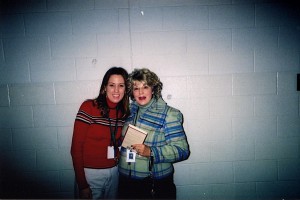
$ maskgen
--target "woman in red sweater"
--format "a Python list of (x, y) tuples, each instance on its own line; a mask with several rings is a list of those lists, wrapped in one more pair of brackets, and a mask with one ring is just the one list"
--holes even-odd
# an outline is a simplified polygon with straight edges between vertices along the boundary
[(121, 132), (124, 122), (129, 113), (129, 98), (127, 94), (126, 80), (128, 76), (127, 71), (121, 67), (111, 67), (106, 73), (103, 78), (99, 94), (97, 98), (84, 101), (81, 105), (77, 114), (75, 121), (71, 148), (71, 152), (77, 185), (79, 190), (79, 197), (86, 199), (92, 198), (95, 199), (113, 199), (117, 197), (118, 175), (117, 163), (118, 161)]

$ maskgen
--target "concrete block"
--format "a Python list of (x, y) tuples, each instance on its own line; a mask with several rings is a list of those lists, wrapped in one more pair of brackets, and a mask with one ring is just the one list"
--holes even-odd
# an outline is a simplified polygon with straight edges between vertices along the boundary
[(187, 52), (190, 53), (201, 53), (206, 52), (231, 51), (232, 49), (232, 33), (230, 29), (221, 29), (217, 30), (207, 30), (191, 31), (187, 32), (187, 40), (186, 38)]
[(290, 27), (286, 27), (279, 30), (279, 37), (278, 46), (280, 49), (291, 50), (298, 52), (299, 52), (300, 48), (300, 31), (296, 26), (292, 26)]
[(244, 51), (248, 51), (270, 49), (275, 49), (278, 45), (278, 28), (276, 27), (260, 27), (256, 28), (250, 28), (232, 29), (232, 47), (233, 51), (238, 51), (236, 52)]
[(234, 160), (237, 161), (241, 161), (254, 160), (255, 158), (255, 146), (254, 139), (248, 138), (239, 138), (234, 140)]
[(8, 39), (8, 38), (3, 40), (3, 47), (6, 60), (7, 59), (13, 60), (13, 59), (17, 60), (21, 57), (22, 57), (31, 61), (43, 59), (46, 60), (50, 59), (50, 46), (48, 37), (25, 37), (19, 38), (21, 37), (17, 38), (12, 38)]
[(141, 43), (142, 53), (146, 55), (150, 54), (173, 54), (186, 53), (185, 33), (181, 32), (177, 32), (173, 31), (175, 32), (146, 32), (141, 34)]
[[(187, 79), (187, 85), (189, 86), (187, 89), (189, 93), (189, 98), (199, 98), (217, 96), (231, 96), (232, 94), (232, 80), (231, 75), (221, 75), (207, 76), (203, 75), (205, 76), (189, 76)], [(200, 88), (198, 87), (201, 86)]]
[(228, 140), (217, 141), (213, 141), (211, 144), (211, 161), (215, 162), (222, 161), (231, 161), (235, 160), (235, 143), (233, 140), (227, 139)]
[(288, 138), (299, 137), (300, 123), (300, 119), (293, 116), (278, 116), (278, 136), (282, 138)]
[[(188, 140), (191, 154), (190, 155), (189, 159), (184, 162), (187, 163), (192, 163), (190, 164), (203, 163), (210, 162), (211, 160), (211, 145), (210, 143), (201, 141), (201, 138), (200, 141), (198, 137), (196, 140), (194, 135), (194, 137), (189, 137), (188, 135)], [(181, 172), (183, 176), (186, 173), (182, 172)]]
[(274, 115), (272, 116), (279, 115), (298, 116), (298, 106), (299, 104), (298, 95), (271, 95), (267, 96), (257, 96), (255, 99), (255, 115), (259, 116)]
[(246, 74), (234, 74), (233, 77), (233, 95), (267, 95), (276, 94), (277, 80), (276, 74), (274, 73), (248, 73)]
[(255, 52), (255, 64), (254, 62), (256, 72), (279, 72), (298, 71), (299, 69), (299, 59), (300, 57), (298, 52), (294, 51), (273, 49), (273, 50), (267, 49), (269, 50), (259, 50)]
[(12, 151), (10, 155), (8, 156), (12, 157), (11, 163), (10, 164), (11, 166), (9, 170), (16, 172), (28, 172), (33, 171), (37, 169), (36, 164), (37, 160), (36, 155), (36, 151), (34, 150), (24, 150), (20, 151)]
[(1, 16), (0, 31), (1, 35), (5, 37), (20, 37), (25, 35), (25, 33), (24, 18), (22, 14), (2, 14)]
[(90, 10), (78, 12), (74, 13), (72, 16), (73, 34), (78, 35), (82, 35), (80, 36), (87, 34), (95, 34), (103, 32), (105, 33), (118, 32), (118, 28), (119, 14), (117, 9), (102, 9), (100, 10)]
[(131, 31), (136, 32), (155, 31), (162, 31), (163, 29), (163, 8), (159, 7), (142, 7), (144, 8), (138, 7), (140, 8), (134, 8), (130, 9), (130, 19)]
[(246, 5), (224, 5), (210, 6), (209, 9), (209, 27), (210, 29), (231, 28), (237, 28), (254, 27), (255, 19), (255, 8), (253, 4), (250, 4)]
[(276, 127), (277, 121), (276, 116), (272, 116), (268, 117), (250, 117), (233, 118), (232, 121), (232, 125), (233, 135), (237, 138), (266, 138), (275, 137), (277, 133), (277, 131)]
[(243, 53), (239, 52), (223, 52), (221, 53), (210, 53), (209, 58), (209, 73), (212, 74), (223, 74), (242, 73), (249, 73), (254, 72), (254, 56), (252, 52)]
[[(57, 128), (58, 134), (58, 147), (61, 149), (70, 149), (71, 147), (73, 132), (73, 126), (69, 126), (71, 127), (59, 127)], [(75, 123), (75, 120), (74, 121)], [(68, 151), (69, 153), (69, 150)]]
[(256, 161), (243, 161), (235, 162), (234, 165), (235, 182), (237, 183), (242, 182), (250, 182), (257, 181), (255, 182), (268, 181), (273, 181), (277, 180), (277, 161), (275, 160), (258, 160)]
[[(297, 159), (299, 154), (299, 151), (300, 141), (296, 139), (292, 138), (278, 138), (276, 142), (276, 147), (277, 145), (276, 152), (277, 158), (282, 159)], [(298, 165), (300, 164), (299, 162)]]
[(53, 84), (49, 83), (39, 83), (35, 84), (13, 84), (9, 86), (9, 92), (10, 90), (9, 96), (11, 104), (12, 105), (16, 106), (17, 105), (30, 105), (49, 104), (53, 104), (55, 103), (54, 98), (54, 91)]
[(208, 185), (190, 185), (186, 186), (178, 186), (176, 187), (178, 192), (177, 193), (177, 197), (175, 197), (179, 200), (185, 200), (202, 199), (211, 199), (212, 193), (212, 186)]
[(61, 155), (57, 149), (44, 149), (46, 150), (41, 149), (36, 152), (36, 157), (37, 169), (40, 171), (44, 171), (44, 172), (48, 171), (48, 172), (61, 169), (60, 168), (60, 167), (62, 160), (59, 160), (62, 158)]
[(109, 68), (113, 66), (120, 66), (127, 70), (129, 72), (131, 71), (131, 67), (130, 69), (131, 64), (130, 57), (123, 55), (116, 55), (114, 56), (110, 56), (91, 58), (80, 58), (76, 59), (76, 72), (77, 80), (87, 81), (91, 81), (93, 80), (98, 81), (100, 87), (101, 82), (104, 75)]
[(100, 88), (100, 83), (97, 81), (82, 81), (78, 82), (61, 82), (55, 83), (54, 88), (55, 86), (55, 94), (56, 104), (60, 104), (81, 103), (87, 99), (92, 99), (96, 98), (99, 94)]
[(282, 95), (295, 94), (297, 90), (297, 77), (296, 73), (292, 72), (279, 72), (278, 75), (278, 83), (277, 90), (279, 95)]
[[(6, 151), (8, 152), (12, 150), (12, 138), (13, 138), (12, 134), (12, 130), (9, 128), (0, 128), (1, 137), (0, 138), (0, 149), (2, 152), (6, 152)], [(2, 163), (4, 160), (5, 159), (1, 159)]]
[(52, 55), (55, 58), (61, 58), (68, 57), (66, 58), (81, 57), (95, 57), (97, 54), (97, 45), (96, 34), (88, 34), (83, 36), (84, 35), (60, 36), (54, 36), (50, 39)]
[(233, 184), (214, 184), (216, 185), (212, 185), (212, 199), (234, 199), (235, 197), (235, 189)]
[(76, 73), (75, 62), (73, 59), (65, 58), (64, 59), (58, 58), (59, 59), (54, 59), (47, 61), (41, 61), (31, 62), (30, 65), (30, 73), (32, 82), (50, 82), (67, 81), (71, 81), (76, 80)]
[(166, 30), (191, 30), (208, 29), (208, 16), (209, 10), (207, 6), (186, 6), (184, 7), (163, 7), (163, 29)]
[(9, 106), (9, 99), (8, 90), (9, 92), (7, 85), (0, 85), (0, 106)]
[(72, 170), (62, 170), (62, 172), (61, 170), (59, 174), (60, 182), (60, 191), (65, 192), (72, 192), (74, 190), (75, 178), (74, 171)]
[[(161, 81), (163, 82), (163, 90), (165, 95), (168, 96), (169, 96), (170, 99), (181, 99), (187, 97), (187, 92), (186, 87), (187, 89), (187, 84), (186, 77), (161, 77)], [(177, 84), (174, 84), (175, 83)]]
[(15, 106), (11, 107), (0, 107), (0, 127), (3, 128), (16, 128), (29, 127), (33, 127), (33, 115), (32, 108), (29, 106)]
[(78, 109), (77, 105), (73, 106), (75, 105), (69, 104), (71, 105), (38, 105), (33, 107), (34, 125), (36, 127), (66, 126), (72, 126), (74, 122)]
[(232, 138), (232, 130), (231, 119), (229, 118), (213, 118), (209, 120), (210, 131), (208, 136), (210, 140), (216, 141), (220, 141), (227, 140)]
[(209, 177), (209, 181), (207, 182), (214, 184), (229, 184), (233, 183), (234, 179), (233, 169), (233, 165), (232, 162), (213, 162), (209, 164), (209, 173), (208, 171)]
[(210, 98), (209, 99), (209, 105), (210, 113), (210, 117), (217, 118), (224, 118), (231, 117), (233, 114), (233, 101), (232, 97), (212, 97)]
[(105, 0), (95, 0), (95, 9), (104, 9), (121, 8), (129, 8), (129, 4), (131, 4), (131, 2), (120, 0), (107, 1)]
[(36, 35), (47, 35), (66, 34), (71, 36), (72, 32), (72, 21), (71, 14), (69, 13), (65, 13), (59, 12), (55, 13), (51, 12), (53, 13), (38, 13), (26, 14), (25, 16), (26, 34), (35, 36)]
[(57, 132), (56, 128), (23, 128), (21, 129), (14, 129), (13, 132), (13, 146), (14, 150), (21, 150), (26, 149), (30, 150), (49, 149), (58, 148), (57, 133)]
[(298, 159), (283, 159), (278, 161), (278, 179), (281, 181), (286, 181), (295, 180), (295, 181), (299, 180), (300, 176), (300, 160)]
[(187, 115), (185, 116), (187, 120), (186, 121), (201, 119), (208, 119), (210, 115), (209, 110), (210, 112), (209, 103), (209, 98), (191, 98), (187, 100), (187, 106), (188, 104), (187, 111)]
[(234, 96), (232, 100), (232, 113), (233, 117), (250, 117), (254, 115), (254, 97), (252, 96)]
[(276, 139), (274, 138), (262, 138), (260, 139), (255, 141), (255, 158), (259, 160), (268, 159), (277, 159), (277, 151), (276, 149), (278, 148)]
[(48, 2), (47, 3), (47, 7), (49, 11), (74, 11), (87, 10), (91, 10), (95, 8), (94, 4), (94, 0), (88, 0), (84, 1), (78, 0), (74, 0), (70, 1), (66, 0), (63, 1), (59, 0), (52, 0)]
[(126, 32), (122, 32), (120, 33), (112, 34), (114, 33), (105, 34), (98, 34), (97, 36), (98, 52), (98, 56), (104, 57), (107, 56), (123, 55), (129, 57), (130, 57), (131, 52), (130, 51), (130, 35)]

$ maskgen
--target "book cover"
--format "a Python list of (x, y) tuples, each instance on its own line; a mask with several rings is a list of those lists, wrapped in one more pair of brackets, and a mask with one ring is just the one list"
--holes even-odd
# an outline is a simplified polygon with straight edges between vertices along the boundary
[(129, 148), (134, 144), (142, 144), (144, 141), (147, 135), (147, 132), (137, 127), (130, 124), (129, 124), (126, 131), (122, 144), (123, 147), (125, 148)]

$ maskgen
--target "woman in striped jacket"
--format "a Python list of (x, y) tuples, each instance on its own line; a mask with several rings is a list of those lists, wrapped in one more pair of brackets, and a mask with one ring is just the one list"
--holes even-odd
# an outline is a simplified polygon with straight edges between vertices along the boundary
[[(121, 154), (119, 162), (119, 198), (124, 199), (145, 199), (149, 198), (168, 199), (176, 199), (176, 187), (173, 178), (174, 170), (173, 163), (187, 159), (190, 153), (188, 144), (183, 125), (183, 115), (179, 110), (169, 106), (162, 98), (161, 92), (163, 84), (155, 73), (145, 68), (140, 69), (136, 69), (130, 74), (127, 82), (129, 94), (131, 98), (132, 102), (130, 106), (130, 115), (127, 119), (124, 125), (122, 134), (124, 138), (129, 123), (147, 132), (147, 136), (143, 144), (134, 144), (129, 148), (121, 147)], [(128, 159), (129, 155), (133, 155), (133, 159)]]

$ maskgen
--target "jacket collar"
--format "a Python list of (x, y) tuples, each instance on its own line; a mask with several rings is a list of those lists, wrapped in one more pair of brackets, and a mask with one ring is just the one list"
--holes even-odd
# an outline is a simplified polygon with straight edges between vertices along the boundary
[[(165, 101), (160, 97), (160, 98), (156, 100), (155, 98), (154, 100), (150, 106), (149, 106), (147, 110), (149, 109), (153, 111), (154, 112), (160, 113), (164, 112), (166, 105), (167, 105)], [(137, 111), (139, 106), (138, 105), (136, 101), (134, 101), (133, 103), (132, 101), (131, 108), (132, 108), (131, 111), (134, 115)]]

